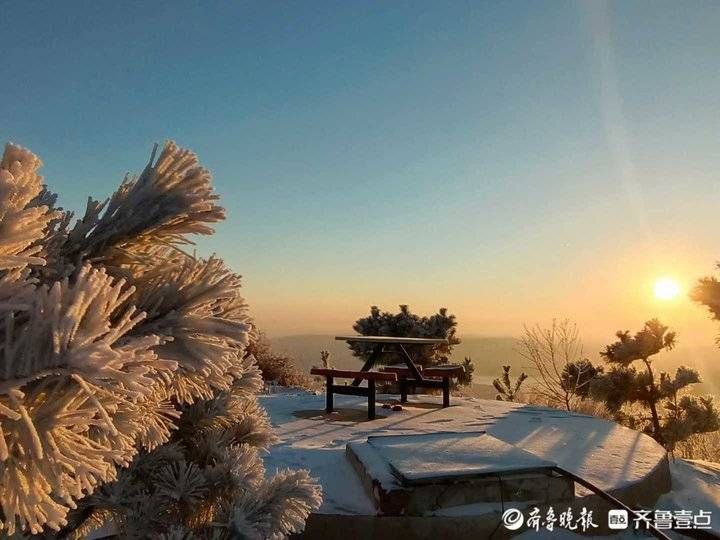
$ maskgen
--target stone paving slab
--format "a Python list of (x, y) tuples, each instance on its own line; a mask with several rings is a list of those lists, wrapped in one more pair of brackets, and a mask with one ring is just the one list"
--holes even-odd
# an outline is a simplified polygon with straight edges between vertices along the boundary
[(352, 442), (347, 444), (346, 455), (362, 483), (366, 493), (372, 500), (379, 515), (406, 515), (420, 516), (446, 509), (464, 507), (485, 503), (533, 502), (537, 504), (556, 502), (569, 503), (575, 498), (574, 482), (569, 478), (559, 476), (549, 468), (552, 464), (529, 454), (482, 432), (440, 433), (420, 435), (370, 437), (367, 442)]
[(483, 431), (469, 432), (441, 432), (429, 434), (369, 436), (367, 441), (389, 465), (404, 486), (449, 481), (454, 482), (513, 471), (514, 472), (536, 471), (553, 467), (555, 463), (545, 460), (496, 438)]

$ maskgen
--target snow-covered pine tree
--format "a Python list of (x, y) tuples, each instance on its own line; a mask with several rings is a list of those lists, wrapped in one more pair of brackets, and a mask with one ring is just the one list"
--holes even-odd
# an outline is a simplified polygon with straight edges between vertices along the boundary
[(127, 177), (110, 199), (102, 203), (89, 198), (84, 216), (73, 224), (73, 214), (55, 206), (56, 197), (43, 187), (38, 157), (18, 146), (7, 144), (0, 167), (0, 530), (9, 535), (20, 533), (79, 538), (89, 530), (107, 524), (124, 538), (278, 538), (302, 529), (308, 513), (320, 505), (320, 488), (305, 471), (281, 471), (268, 480), (258, 453), (273, 441), (267, 416), (254, 397), (261, 384), (259, 371), (245, 349), (257, 335), (240, 292), (240, 279), (217, 258), (201, 259), (182, 250), (193, 234), (212, 234), (211, 224), (225, 217), (211, 186), (211, 175), (198, 165), (196, 155), (169, 142), (156, 159), (154, 150), (148, 165), (138, 177)]
[[(646, 322), (643, 328), (632, 336), (629, 331), (616, 332), (617, 341), (607, 346), (601, 354), (612, 367), (592, 380), (590, 392), (596, 398), (602, 400), (607, 408), (615, 414), (617, 420), (637, 429), (641, 429), (672, 452), (677, 443), (696, 433), (704, 433), (717, 430), (719, 418), (711, 396), (706, 397), (689, 395), (686, 391), (689, 385), (700, 383), (699, 373), (693, 369), (682, 366), (677, 369), (674, 377), (663, 371), (658, 378), (654, 370), (652, 357), (664, 350), (672, 350), (677, 335), (655, 318)], [(623, 413), (623, 406), (637, 404), (649, 410), (650, 416)], [(638, 370), (631, 364), (641, 361), (645, 369)]]
[[(420, 316), (410, 311), (409, 305), (399, 305), (399, 313), (385, 312), (381, 311), (377, 306), (371, 306), (369, 316), (358, 318), (352, 327), (358, 334), (368, 336), (382, 336), (447, 339), (448, 343), (436, 345), (406, 346), (406, 350), (416, 364), (426, 367), (448, 362), (454, 346), (461, 342), (456, 333), (458, 324), (454, 315), (448, 313), (447, 308), (440, 308), (437, 313), (430, 316)], [(375, 347), (371, 344), (353, 342), (348, 344), (354, 356), (366, 360)], [(380, 357), (379, 362), (391, 364), (404, 361), (404, 357), (391, 352)]]
[(503, 368), (503, 373), (501, 378), (497, 378), (493, 380), (493, 386), (498, 392), (495, 400), (513, 402), (519, 397), (520, 390), (523, 383), (528, 377), (526, 373), (522, 372), (513, 383), (510, 377), (511, 366), (505, 365)]

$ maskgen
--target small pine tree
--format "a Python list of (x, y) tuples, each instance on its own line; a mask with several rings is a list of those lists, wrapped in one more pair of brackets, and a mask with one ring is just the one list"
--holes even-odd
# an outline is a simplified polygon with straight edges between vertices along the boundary
[(502, 377), (493, 380), (493, 386), (499, 392), (496, 396), (496, 400), (513, 402), (518, 398), (519, 392), (523, 383), (528, 377), (523, 371), (513, 385), (510, 376), (511, 366), (507, 365), (503, 367), (503, 373)]
[(331, 366), (330, 358), (331, 354), (330, 352), (326, 350), (322, 350), (320, 354), (321, 356), (321, 364), (323, 368), (329, 369), (333, 366)]
[(659, 386), (661, 395), (665, 398), (664, 407), (667, 413), (663, 425), (663, 435), (668, 447), (672, 450), (678, 442), (684, 441), (694, 434), (711, 432), (720, 429), (720, 424), (717, 411), (715, 410), (712, 397), (682, 395), (682, 390), (692, 384), (696, 384), (701, 382), (697, 371), (684, 367), (680, 367), (673, 378), (662, 372)]
[[(562, 383), (562, 388), (566, 391), (568, 395), (575, 396), (582, 401), (586, 399), (589, 395), (591, 384), (594, 379), (604, 371), (602, 366), (595, 366), (587, 358), (569, 363), (564, 366), (560, 375), (560, 379)], [(568, 404), (568, 410), (570, 410), (569, 403)]]
[[(407, 305), (400, 305), (399, 313), (383, 312), (376, 306), (372, 306), (370, 315), (357, 320), (353, 328), (359, 335), (428, 338), (440, 338), (448, 340), (448, 344), (432, 345), (406, 346), (406, 350), (416, 364), (426, 367), (448, 362), (454, 346), (460, 343), (460, 339), (456, 335), (457, 322), (455, 316), (448, 313), (446, 308), (441, 308), (437, 313), (430, 316), (420, 316), (411, 312)], [(349, 344), (354, 356), (365, 359), (370, 355), (374, 346), (370, 344), (353, 342)], [(394, 363), (405, 360), (393, 354), (389, 354), (380, 359), (384, 363)]]
[(457, 381), (457, 386), (470, 386), (472, 383), (472, 379), (475, 367), (471, 358), (466, 356), (461, 364), (464, 369), (463, 373), (458, 376)]
[[(671, 451), (677, 442), (693, 434), (717, 429), (718, 417), (710, 398), (698, 398), (687, 395), (681, 395), (681, 391), (690, 385), (700, 382), (698, 373), (694, 370), (683, 367), (678, 368), (674, 377), (662, 372), (657, 378), (653, 370), (651, 357), (664, 350), (670, 350), (674, 347), (676, 335), (655, 319), (646, 322), (643, 328), (633, 336), (627, 331), (617, 333), (618, 340), (610, 345), (601, 353), (613, 367), (606, 373), (596, 378), (591, 387), (592, 394), (603, 401), (610, 411), (616, 414), (617, 419), (633, 427), (640, 428)], [(625, 404), (640, 404), (650, 411), (650, 418), (637, 418), (622, 411)], [(639, 371), (630, 364), (636, 361), (641, 361), (646, 369)]]

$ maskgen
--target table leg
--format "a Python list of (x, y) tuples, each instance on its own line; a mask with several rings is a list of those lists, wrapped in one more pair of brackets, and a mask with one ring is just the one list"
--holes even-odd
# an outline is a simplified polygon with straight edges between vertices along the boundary
[(326, 376), (326, 412), (329, 413), (333, 412), (333, 393), (332, 389), (333, 383), (333, 376)]
[(368, 382), (368, 418), (371, 420), (375, 419), (376, 415), (375, 407), (376, 395), (375, 380), (371, 378)]
[(406, 378), (402, 376), (399, 380), (400, 396), (401, 396), (400, 400), (402, 404), (407, 402), (407, 387)]
[(405, 356), (405, 362), (413, 377), (418, 382), (422, 383), (423, 378), (419, 371), (415, 365), (412, 359), (402, 344), (398, 344), (399, 348)]
[(443, 408), (450, 407), (450, 377), (443, 377)]
[[(360, 371), (367, 371), (371, 370), (382, 351), (382, 345), (376, 345), (373, 350), (371, 354), (366, 361)], [(352, 386), (360, 386), (362, 379), (357, 378), (352, 381)]]

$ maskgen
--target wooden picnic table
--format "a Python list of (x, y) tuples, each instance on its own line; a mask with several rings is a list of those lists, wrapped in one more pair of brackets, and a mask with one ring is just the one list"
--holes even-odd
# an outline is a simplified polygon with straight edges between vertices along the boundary
[[(342, 370), (327, 368), (312, 367), (311, 374), (326, 377), (326, 412), (329, 413), (333, 412), (334, 404), (333, 395), (338, 394), (364, 396), (368, 397), (368, 418), (372, 420), (375, 416), (376, 382), (397, 382), (397, 377), (394, 373), (376, 372), (362, 372)], [(367, 388), (357, 386), (335, 385), (335, 378), (355, 378), (360, 377), (368, 382)]]
[[(443, 407), (449, 407), (450, 391), (450, 379), (464, 372), (463, 366), (434, 366), (423, 369), (415, 364), (405, 346), (448, 344), (447, 339), (431, 338), (415, 338), (372, 336), (338, 336), (334, 339), (354, 343), (365, 343), (372, 344), (371, 353), (360, 371), (315, 367), (311, 368), (311, 374), (326, 377), (326, 413), (332, 413), (334, 407), (333, 394), (339, 394), (363, 396), (368, 397), (368, 419), (375, 419), (376, 382), (399, 382), (402, 403), (407, 401), (407, 387), (439, 388), (443, 390)], [(400, 353), (404, 363), (393, 366), (387, 366), (380, 371), (371, 371), (381, 356), (390, 352)], [(334, 383), (336, 378), (354, 379), (350, 385), (339, 385)], [(367, 387), (359, 386), (363, 380), (367, 381)]]
[[(412, 358), (406, 350), (405, 345), (428, 345), (447, 344), (449, 340), (440, 338), (417, 338), (401, 337), (379, 336), (336, 336), (335, 340), (345, 341), (349, 343), (364, 343), (373, 344), (373, 350), (360, 371), (370, 371), (382, 355), (388, 352), (394, 352), (399, 353), (403, 361), (412, 375), (414, 379), (420, 382), (426, 382)], [(352, 384), (357, 387), (360, 383), (361, 379), (355, 379)]]
[[(385, 367), (383, 371), (394, 373), (398, 376), (402, 403), (407, 401), (407, 387), (434, 388), (441, 389), (443, 393), (443, 407), (448, 407), (450, 398), (450, 378), (458, 376), (464, 371), (462, 366), (453, 365), (428, 367), (424, 370), (415, 364), (406, 347), (410, 346), (447, 344), (449, 340), (441, 338), (423, 338), (376, 336), (336, 336), (335, 339), (352, 343), (365, 343), (373, 345), (372, 352), (361, 369), (360, 372), (370, 372), (382, 355), (391, 352), (398, 353), (404, 364)], [(363, 379), (358, 377), (352, 381), (352, 386), (359, 386)]]

